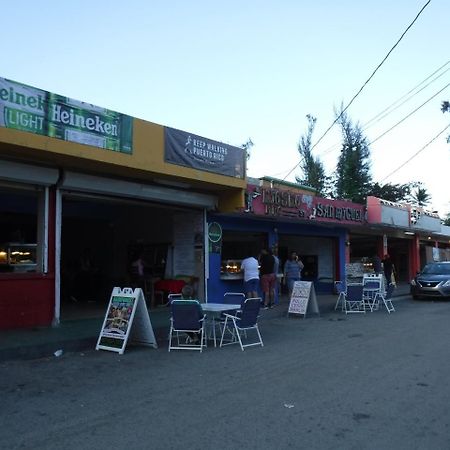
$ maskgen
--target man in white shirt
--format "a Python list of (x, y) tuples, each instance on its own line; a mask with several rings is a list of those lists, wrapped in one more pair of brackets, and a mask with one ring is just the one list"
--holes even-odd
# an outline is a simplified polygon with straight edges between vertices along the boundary
[(251, 298), (258, 297), (259, 275), (259, 265), (258, 261), (255, 257), (251, 256), (241, 261), (241, 269), (244, 273), (244, 291), (246, 294), (247, 298)]

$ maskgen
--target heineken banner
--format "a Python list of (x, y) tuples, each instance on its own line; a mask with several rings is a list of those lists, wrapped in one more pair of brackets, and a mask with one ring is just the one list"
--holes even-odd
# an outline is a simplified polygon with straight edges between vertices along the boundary
[(103, 148), (128, 154), (132, 154), (132, 144), (133, 118), (110, 110), (51, 93), (9, 80), (0, 77), (0, 126), (92, 146)]
[(201, 170), (213, 172), (232, 177), (243, 178), (245, 173), (245, 165), (246, 153), (244, 149), (232, 146), (171, 128), (165, 126), (165, 161), (171, 163)]

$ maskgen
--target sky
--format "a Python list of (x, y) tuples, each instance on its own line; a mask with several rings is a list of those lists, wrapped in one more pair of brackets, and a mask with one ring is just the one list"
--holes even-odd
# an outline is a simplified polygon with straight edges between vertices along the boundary
[[(331, 127), (336, 110), (350, 102), (415, 18), (428, 0), (318, 0), (313, 2), (301, 0), (228, 0), (222, 3), (211, 0), (79, 0), (75, 2), (22, 0), (2, 4), (0, 17), (2, 41), (0, 56), (0, 76), (52, 92), (239, 147), (250, 138), (254, 144), (248, 164), (248, 175), (252, 177), (270, 176), (291, 181), (300, 176), (298, 142), (307, 129), (307, 113), (317, 118), (313, 154), (322, 160), (328, 175), (334, 172), (339, 155), (341, 138), (338, 126)], [(428, 209), (439, 211), (442, 218), (450, 211), (450, 143), (445, 142), (450, 128), (429, 144), (450, 122), (450, 114), (440, 112), (442, 100), (450, 100), (449, 0), (432, 0), (347, 110), (349, 118), (362, 127), (370, 144), (372, 181), (395, 183), (421, 182), (433, 198)]]

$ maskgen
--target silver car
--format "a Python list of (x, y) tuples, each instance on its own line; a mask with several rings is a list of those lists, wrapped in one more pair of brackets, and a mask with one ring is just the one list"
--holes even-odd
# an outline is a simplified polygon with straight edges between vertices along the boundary
[(430, 297), (437, 298), (450, 297), (450, 261), (444, 262), (435, 262), (427, 264), (425, 266), (410, 283), (410, 292), (414, 299), (417, 299), (421, 297)]

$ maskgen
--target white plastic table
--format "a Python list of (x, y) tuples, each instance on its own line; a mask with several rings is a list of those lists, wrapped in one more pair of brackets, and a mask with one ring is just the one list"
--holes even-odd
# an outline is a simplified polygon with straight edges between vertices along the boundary
[(201, 304), (202, 309), (206, 314), (207, 318), (211, 319), (213, 335), (214, 347), (217, 347), (216, 336), (216, 332), (215, 319), (221, 315), (225, 311), (236, 311), (241, 309), (241, 304), (235, 304), (213, 303), (210, 302)]

